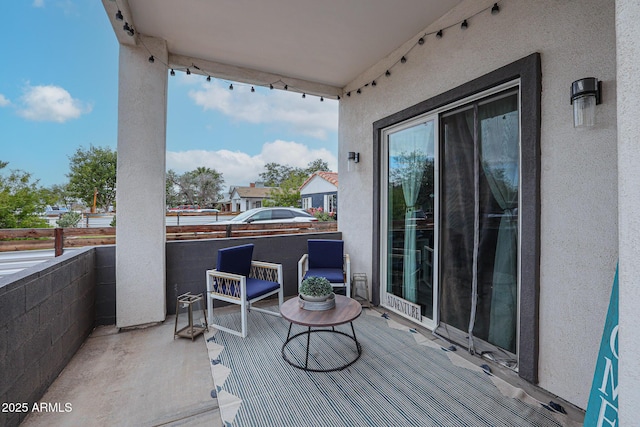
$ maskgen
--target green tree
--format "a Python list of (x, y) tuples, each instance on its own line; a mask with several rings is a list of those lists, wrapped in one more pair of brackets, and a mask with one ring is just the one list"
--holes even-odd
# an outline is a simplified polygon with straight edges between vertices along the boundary
[(88, 206), (93, 206), (94, 189), (97, 189), (97, 199), (96, 204), (98, 208), (106, 209), (113, 204), (116, 194), (116, 178), (117, 156), (116, 151), (106, 147), (94, 147), (92, 144), (88, 150), (81, 147), (77, 149), (74, 155), (70, 157), (70, 171), (68, 175), (69, 183), (67, 187), (68, 191), (71, 196), (81, 200)]
[(170, 207), (182, 203), (186, 204), (199, 205), (203, 207), (214, 207), (221, 197), (222, 187), (224, 183), (223, 175), (215, 170), (205, 167), (199, 167), (194, 170), (179, 175), (170, 169), (167, 173), (167, 203)]
[(300, 207), (300, 193), (299, 189), (305, 179), (303, 176), (293, 174), (283, 181), (280, 186), (272, 189), (269, 194), (272, 200), (265, 204), (269, 206), (287, 206)]
[(265, 165), (265, 171), (259, 175), (265, 182), (265, 186), (276, 187), (272, 189), (269, 194), (272, 199), (264, 201), (262, 205), (269, 206), (300, 206), (300, 195), (299, 188), (310, 175), (317, 171), (329, 171), (328, 164), (319, 158), (307, 164), (307, 168), (295, 168), (290, 166), (277, 164), (272, 162)]
[[(39, 217), (38, 213), (43, 211), (45, 206), (44, 193), (41, 187), (37, 185), (38, 181), (31, 181), (31, 174), (18, 170), (10, 171), (7, 177), (0, 174), (0, 228), (41, 228), (48, 227), (47, 221)], [(9, 163), (0, 161), (0, 173)]]
[(61, 206), (70, 207), (74, 201), (74, 197), (69, 194), (68, 188), (68, 184), (55, 184), (47, 188), (44, 188), (43, 191), (45, 195), (45, 200), (47, 204), (52, 205), (56, 205)]

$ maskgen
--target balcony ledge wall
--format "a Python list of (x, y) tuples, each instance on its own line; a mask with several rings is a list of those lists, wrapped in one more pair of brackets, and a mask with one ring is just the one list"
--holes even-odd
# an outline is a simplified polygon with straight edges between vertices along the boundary
[[(95, 305), (95, 248), (87, 248), (67, 254), (16, 274), (0, 279), (0, 373), (0, 402), (24, 402), (29, 404), (29, 411), (72, 358), (94, 327)], [(0, 426), (17, 426), (29, 412), (16, 412), (8, 413), (3, 411), (0, 415)]]
[[(342, 239), (341, 232), (329, 232), (327, 233), (313, 233), (245, 238), (227, 238), (186, 241), (171, 241), (166, 244), (166, 299), (167, 315), (175, 314), (176, 297), (187, 292), (194, 294), (205, 293), (206, 289), (205, 275), (207, 270), (215, 268), (217, 259), (217, 251), (221, 248), (251, 243), (255, 245), (253, 259), (283, 264), (284, 296), (296, 295), (297, 291), (297, 262), (307, 250), (307, 240), (311, 238), (332, 239)], [(115, 246), (96, 248), (96, 325), (111, 325), (116, 323), (115, 298)], [(216, 305), (227, 305), (216, 300)]]

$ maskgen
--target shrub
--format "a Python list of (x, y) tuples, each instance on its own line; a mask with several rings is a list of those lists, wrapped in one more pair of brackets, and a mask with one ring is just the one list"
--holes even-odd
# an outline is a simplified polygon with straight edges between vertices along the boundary
[(61, 215), (60, 219), (56, 222), (59, 227), (66, 228), (71, 228), (76, 227), (82, 218), (81, 214), (71, 211), (73, 212), (68, 212)]
[(321, 277), (312, 276), (307, 278), (302, 281), (300, 289), (300, 293), (311, 296), (322, 296), (331, 294), (333, 289), (330, 283), (327, 278)]

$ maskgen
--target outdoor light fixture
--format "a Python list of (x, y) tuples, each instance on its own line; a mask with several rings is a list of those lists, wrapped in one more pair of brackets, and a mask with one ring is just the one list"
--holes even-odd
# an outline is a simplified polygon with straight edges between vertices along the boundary
[[(359, 163), (359, 152), (348, 152), (348, 156), (347, 171), (350, 172), (350, 171), (355, 170), (355, 164)], [(351, 163), (354, 163), (353, 170), (352, 168)]]
[(588, 77), (573, 82), (571, 86), (571, 103), (573, 106), (573, 122), (575, 128), (593, 127), (595, 124), (595, 106), (601, 103), (601, 82), (593, 77)]

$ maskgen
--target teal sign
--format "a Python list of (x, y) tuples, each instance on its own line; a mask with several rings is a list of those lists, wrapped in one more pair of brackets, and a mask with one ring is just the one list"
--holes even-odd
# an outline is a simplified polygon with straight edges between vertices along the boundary
[(608, 426), (613, 427), (618, 424), (618, 300), (618, 269), (616, 269), (610, 300), (609, 307), (599, 352), (584, 423), (584, 427), (597, 427)]

